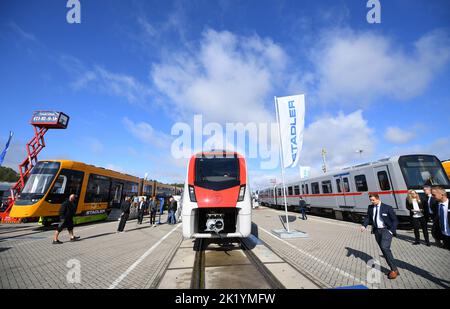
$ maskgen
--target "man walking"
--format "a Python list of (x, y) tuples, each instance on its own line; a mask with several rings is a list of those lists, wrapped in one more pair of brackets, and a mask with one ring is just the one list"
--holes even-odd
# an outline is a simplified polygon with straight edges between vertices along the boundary
[(304, 200), (300, 198), (299, 201), (299, 209), (302, 216), (302, 220), (307, 220), (306, 209), (305, 202)]
[(123, 232), (126, 222), (128, 219), (130, 213), (131, 203), (130, 199), (129, 197), (125, 197), (124, 201), (122, 202), (121, 207), (122, 212), (118, 228), (117, 232)]
[(71, 194), (68, 200), (64, 201), (61, 206), (59, 213), (61, 221), (54, 235), (53, 244), (61, 244), (64, 242), (59, 241), (58, 237), (61, 232), (66, 227), (70, 235), (70, 241), (75, 241), (79, 239), (79, 236), (74, 236), (73, 231), (73, 225), (74, 227), (73, 218), (76, 213), (76, 206), (75, 201), (77, 197), (75, 194)]
[(437, 186), (432, 188), (432, 194), (438, 203), (438, 207), (436, 213), (435, 219), (435, 223), (437, 227), (437, 235), (438, 239), (442, 240), (443, 245), (446, 249), (450, 250), (450, 234), (449, 215), (450, 217), (449, 210), (449, 200), (446, 191), (441, 187)]
[(365, 231), (368, 225), (372, 225), (372, 233), (375, 234), (375, 238), (391, 270), (388, 274), (388, 279), (395, 279), (399, 274), (391, 249), (392, 236), (396, 235), (396, 231), (398, 223), (398, 220), (394, 212), (392, 207), (381, 202), (378, 194), (370, 194), (369, 196), (371, 204), (368, 208), (367, 216), (364, 221), (360, 231)]

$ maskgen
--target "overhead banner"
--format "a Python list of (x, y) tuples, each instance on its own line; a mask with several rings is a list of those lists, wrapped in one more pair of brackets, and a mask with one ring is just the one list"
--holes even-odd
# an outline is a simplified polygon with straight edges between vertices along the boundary
[(305, 95), (300, 95), (281, 97), (276, 97), (276, 107), (278, 111), (278, 118), (280, 133), (282, 155), (283, 157), (283, 168), (296, 167), (299, 161), (299, 155), (302, 148), (304, 127), (305, 105)]

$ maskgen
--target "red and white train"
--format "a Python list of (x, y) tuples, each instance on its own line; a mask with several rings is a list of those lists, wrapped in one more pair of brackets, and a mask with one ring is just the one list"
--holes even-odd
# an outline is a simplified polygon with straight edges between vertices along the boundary
[[(296, 181), (286, 184), (286, 192), (288, 208), (295, 209), (302, 203), (313, 213), (327, 213), (342, 221), (343, 218), (359, 222), (366, 213), (369, 202), (368, 194), (378, 193), (383, 202), (392, 206), (401, 221), (409, 219), (409, 212), (406, 208), (406, 198), (409, 189), (416, 190), (419, 194), (423, 194), (423, 185), (440, 185), (450, 192), (450, 182), (439, 159), (432, 155), (404, 155), (383, 159), (375, 162), (358, 165), (344, 169), (340, 171), (327, 173), (320, 176)], [(259, 190), (259, 203), (265, 205), (277, 208), (284, 208), (282, 185)]]
[(181, 200), (183, 232), (183, 236), (187, 238), (223, 238), (246, 237), (250, 235), (251, 229), (251, 219), (252, 203), (245, 158), (235, 152), (217, 151), (199, 153), (191, 157), (187, 169), (187, 175)]

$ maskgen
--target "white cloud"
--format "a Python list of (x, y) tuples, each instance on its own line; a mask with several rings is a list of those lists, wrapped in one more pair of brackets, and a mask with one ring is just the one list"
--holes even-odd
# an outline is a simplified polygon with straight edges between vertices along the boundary
[(441, 160), (445, 160), (450, 159), (450, 138), (446, 137), (440, 137), (430, 141), (428, 143), (412, 145), (407, 147), (401, 147), (397, 146), (391, 149), (389, 152), (391, 155), (422, 154), (430, 154), (435, 155)]
[[(26, 157), (26, 150), (25, 145), (20, 142), (16, 141), (13, 136), (13, 138), (11, 141), (9, 149), (4, 159), (2, 166), (9, 167), (15, 170), (16, 171), (18, 171), (18, 165), (23, 162), (23, 161)], [(6, 140), (0, 139), (0, 153), (4, 149), (6, 142)]]
[(359, 110), (347, 115), (341, 113), (336, 116), (324, 116), (310, 124), (305, 130), (303, 150), (300, 156), (300, 164), (304, 166), (312, 166), (311, 174), (321, 170), (322, 163), (321, 150), (325, 147), (327, 163), (329, 170), (333, 170), (355, 162), (360, 160), (360, 154), (356, 151), (363, 150), (362, 156), (366, 158), (370, 157), (374, 151), (375, 143), (373, 131), (368, 125), (362, 114), (362, 110)]
[(80, 73), (77, 79), (72, 83), (72, 87), (76, 90), (89, 87), (95, 88), (95, 89), (112, 96), (123, 97), (131, 104), (142, 105), (149, 100), (151, 93), (149, 86), (142, 83), (132, 76), (126, 74), (114, 73), (107, 70), (99, 66), (95, 66), (93, 70), (88, 70)]
[(402, 100), (409, 99), (423, 93), (437, 75), (450, 60), (450, 36), (444, 31), (434, 31), (421, 37), (411, 46), (399, 47), (397, 42), (387, 37), (371, 32), (357, 32), (350, 30), (335, 30), (325, 34), (316, 47), (312, 49), (311, 56), (315, 66), (315, 86), (319, 98), (324, 101), (342, 101), (353, 102), (358, 104), (370, 102), (376, 98), (386, 96)]
[(39, 43), (38, 39), (31, 33), (27, 32), (14, 22), (9, 22), (8, 24), (7, 22), (7, 27), (11, 30), (16, 34), (18, 38), (35, 43)]
[(88, 137), (83, 140), (86, 145), (91, 152), (97, 155), (101, 154), (104, 150), (104, 146), (102, 142), (96, 138), (92, 137)]
[[(334, 171), (352, 165), (362, 160), (369, 161), (373, 159), (377, 141), (375, 139), (373, 129), (368, 126), (367, 121), (363, 116), (362, 111), (359, 110), (349, 114), (340, 113), (336, 116), (324, 115), (313, 122), (305, 128), (303, 149), (300, 155), (299, 165), (311, 167), (310, 176), (313, 177), (322, 173), (322, 159), (321, 152), (324, 147), (327, 153), (326, 156), (328, 171)], [(250, 180), (254, 188), (268, 187), (270, 179), (276, 178), (279, 183), (281, 180), (279, 169), (271, 171), (250, 170)], [(295, 168), (286, 169), (285, 180), (287, 182), (299, 179), (300, 172), (298, 166)], [(356, 152), (363, 149), (362, 155)]]
[(203, 114), (208, 121), (230, 122), (237, 121), (268, 121), (273, 113), (264, 107), (265, 103), (271, 103), (270, 99), (275, 85), (282, 80), (281, 76), (286, 64), (287, 57), (282, 48), (269, 39), (264, 39), (257, 36), (247, 37), (240, 37), (228, 32), (219, 32), (212, 30), (208, 30), (204, 33), (197, 52), (190, 54), (179, 52), (175, 52), (166, 60), (159, 64), (153, 66), (151, 73), (152, 80), (161, 93), (168, 97), (176, 104), (178, 109), (186, 114), (199, 113)]
[(416, 137), (416, 134), (413, 132), (405, 130), (403, 130), (397, 127), (388, 127), (384, 136), (386, 140), (387, 140), (392, 143), (399, 144), (404, 144), (410, 141)]
[(156, 130), (149, 124), (145, 122), (135, 123), (128, 118), (124, 118), (123, 123), (126, 129), (135, 137), (144, 143), (145, 143), (158, 148), (169, 148), (172, 137)]

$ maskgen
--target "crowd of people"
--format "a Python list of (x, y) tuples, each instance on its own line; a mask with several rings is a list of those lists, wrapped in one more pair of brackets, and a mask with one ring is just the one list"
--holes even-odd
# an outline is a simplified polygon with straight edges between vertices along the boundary
[[(117, 233), (123, 233), (126, 223), (130, 216), (130, 212), (134, 206), (137, 210), (137, 224), (142, 225), (145, 214), (148, 213), (150, 226), (155, 227), (157, 226), (156, 217), (158, 210), (160, 216), (158, 224), (162, 224), (161, 217), (164, 211), (164, 200), (160, 201), (154, 195), (149, 199), (142, 197), (141, 198), (125, 196), (120, 208), (121, 213), (117, 230)], [(63, 229), (67, 229), (70, 236), (70, 241), (76, 241), (80, 239), (80, 236), (75, 236), (73, 232), (74, 224), (74, 217), (76, 213), (76, 205), (75, 201), (77, 197), (75, 194), (71, 194), (67, 200), (62, 203), (59, 213), (60, 218), (60, 222), (54, 235), (53, 240), (53, 244), (63, 244), (58, 238)], [(178, 204), (174, 197), (170, 195), (169, 199), (167, 224), (171, 225), (176, 224), (178, 220), (177, 217)]]
[[(437, 246), (450, 250), (450, 228), (448, 219), (449, 205), (449, 200), (446, 192), (444, 188), (437, 186), (431, 187), (426, 185), (423, 189), (425, 194), (422, 199), (415, 190), (409, 190), (407, 197), (406, 206), (410, 213), (411, 224), (413, 226), (415, 238), (413, 245), (420, 245), (420, 229), (422, 229), (426, 246), (430, 247), (430, 242), (428, 228), (428, 223), (432, 221), (431, 232)], [(380, 248), (387, 263), (391, 269), (387, 275), (389, 279), (395, 279), (399, 274), (393, 254), (391, 250), (391, 243), (393, 238), (396, 234), (398, 220), (392, 207), (381, 202), (380, 198), (378, 194), (369, 194), (371, 205), (369, 205), (367, 214), (360, 231), (365, 231), (368, 225), (372, 225), (372, 232), (375, 236), (375, 239)]]
[[(125, 197), (125, 198), (121, 205), (121, 210), (122, 212), (117, 232), (123, 232), (127, 220), (128, 220), (130, 213), (132, 207), (136, 207), (138, 215), (137, 216), (137, 222), (139, 225), (143, 223), (143, 220), (146, 213), (150, 214), (149, 215), (149, 220), (150, 226), (156, 227), (156, 216), (159, 209), (160, 217), (163, 213), (163, 207), (161, 207), (161, 201), (157, 200), (156, 196), (152, 196), (148, 201), (145, 197), (141, 197), (139, 201), (135, 201), (135, 198)], [(172, 195), (169, 199), (168, 213), (167, 224), (171, 225), (177, 223), (176, 214), (178, 206), (177, 202)], [(160, 219), (158, 224), (161, 224)]]

